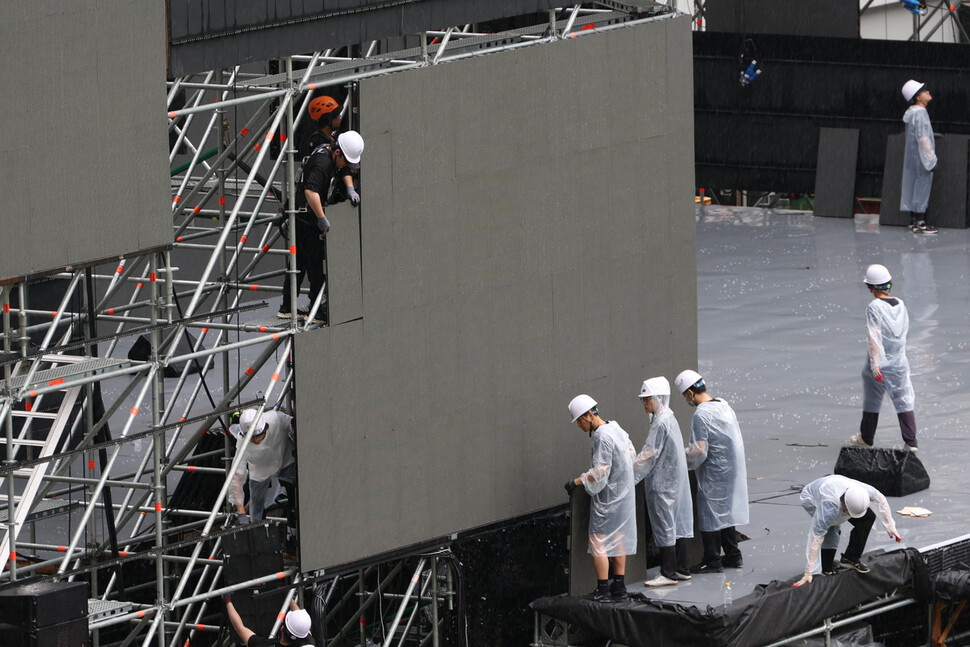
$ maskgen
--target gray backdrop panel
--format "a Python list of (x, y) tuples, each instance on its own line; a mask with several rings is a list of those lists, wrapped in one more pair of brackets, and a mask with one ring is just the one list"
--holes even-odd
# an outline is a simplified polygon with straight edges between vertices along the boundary
[(4, 116), (4, 137), (0, 138), (0, 188), (8, 206), (0, 213), (0, 279), (92, 261), (170, 243), (172, 236), (167, 164), (167, 133), (163, 114), (165, 67), (165, 3), (132, 3), (120, 0), (96, 0), (84, 3), (38, 3), (32, 0), (6, 0), (0, 13), (0, 57), (5, 63), (0, 72), (0, 111)]
[[(696, 287), (693, 188), (690, 20), (679, 17), (362, 81), (360, 86), (361, 130), (368, 142), (362, 169), (361, 259), (329, 250), (335, 308), (340, 298), (337, 263), (359, 262), (362, 287), (361, 319), (296, 338), (302, 569), (317, 570), (566, 502), (561, 484), (588, 468), (590, 441), (567, 418), (566, 403), (580, 391), (597, 397), (605, 416), (619, 420), (639, 450), (649, 427), (636, 395), (643, 378), (696, 366)], [(577, 586), (585, 589), (593, 580), (584, 544), (576, 549)]]
[(818, 216), (848, 218), (852, 218), (855, 196), (855, 182), (858, 153), (859, 129), (828, 128), (822, 127), (819, 131), (819, 145), (816, 169), (814, 215)]
[(900, 211), (902, 164), (905, 142), (905, 135), (900, 133), (890, 135), (887, 139), (886, 156), (883, 179), (879, 221), (880, 225), (910, 226), (910, 215)]
[(949, 228), (968, 228), (968, 143), (970, 136), (954, 134), (947, 134), (935, 140), (938, 158), (938, 164), (934, 172), (933, 186), (927, 212), (927, 218), (934, 226)]

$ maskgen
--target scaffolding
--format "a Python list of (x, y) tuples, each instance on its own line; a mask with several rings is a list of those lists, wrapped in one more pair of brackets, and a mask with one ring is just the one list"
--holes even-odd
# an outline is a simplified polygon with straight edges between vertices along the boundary
[[(382, 637), (398, 644), (439, 644), (444, 609), (454, 610), (460, 587), (446, 546), (428, 553), (417, 551), (392, 559), (384, 572), (374, 564), (340, 573), (301, 573), (296, 561), (288, 560), (282, 571), (227, 585), (221, 557), (224, 537), (284, 522), (278, 517), (241, 527), (225, 497), (257, 423), (234, 443), (229, 433), (230, 415), (244, 408), (296, 411), (292, 355), (295, 336), (317, 328), (316, 313), (326, 307), (326, 286), (303, 319), (296, 316), (297, 282), (289, 282), (294, 313), (287, 319), (264, 313), (285, 274), (296, 275), (295, 235), (297, 158), (294, 139), (315, 90), (338, 87), (345, 92), (344, 121), (353, 129), (358, 112), (356, 84), (365, 78), (574, 37), (578, 34), (674, 15), (664, 4), (607, 1), (556, 9), (534, 26), (489, 35), (466, 25), (417, 34), (418, 48), (384, 53), (382, 42), (288, 58), (261, 70), (240, 67), (177, 78), (168, 83), (173, 240), (168, 246), (22, 278), (0, 286), (2, 333), (0, 417), (4, 447), (0, 554), (8, 555), (1, 579), (90, 580), (88, 623), (94, 644), (189, 645), (201, 635), (219, 632), (218, 642), (228, 638), (219, 625), (205, 622), (221, 595), (270, 584), (287, 592), (273, 635), (291, 598), (308, 594), (317, 623), (351, 615), (336, 638), (356, 636), (364, 647), (368, 632), (359, 627), (368, 608), (390, 599), (398, 608)], [(216, 479), (202, 506), (175, 494), (186, 475)], [(414, 567), (403, 593), (388, 589), (391, 582)], [(125, 581), (124, 568), (134, 563), (143, 567), (139, 581)], [(149, 345), (143, 357), (128, 351), (141, 336)], [(418, 612), (430, 615), (422, 634)], [(151, 601), (133, 603), (134, 593)]]

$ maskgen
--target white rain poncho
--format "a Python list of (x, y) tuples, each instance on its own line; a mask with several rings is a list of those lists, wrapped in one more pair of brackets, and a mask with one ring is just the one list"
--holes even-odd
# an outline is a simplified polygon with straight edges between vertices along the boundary
[(693, 536), (693, 522), (692, 501), (685, 456), (682, 447), (683, 440), (680, 428), (674, 415), (667, 405), (670, 396), (651, 396), (654, 402), (654, 414), (645, 444), (634, 460), (634, 476), (636, 482), (643, 481), (646, 503), (654, 539), (658, 547), (674, 546), (678, 538), (689, 538)]
[(688, 469), (695, 470), (698, 484), (697, 495), (697, 523), (701, 532), (712, 532), (739, 525), (747, 524), (749, 519), (744, 446), (737, 418), (732, 408), (724, 400), (714, 399), (697, 405), (691, 424), (691, 438), (686, 454)]
[(580, 477), (586, 490), (591, 497), (589, 528), (589, 554), (610, 557), (635, 554), (637, 549), (637, 539), (635, 485), (633, 473), (633, 462), (636, 452), (628, 435), (614, 420), (599, 426), (592, 434), (591, 468)]
[(933, 180), (933, 170), (937, 164), (934, 137), (928, 113), (924, 107), (911, 105), (903, 116), (903, 120), (906, 125), (901, 193), (900, 210), (921, 213), (926, 213)]
[(800, 497), (803, 508), (813, 517), (806, 552), (806, 573), (820, 573), (819, 548), (837, 550), (840, 536), (839, 527), (850, 519), (849, 515), (842, 510), (841, 498), (848, 488), (853, 486), (861, 488), (867, 492), (870, 498), (870, 509), (878, 507), (877, 513), (884, 527), (892, 534), (898, 534), (886, 499), (879, 491), (867, 484), (839, 475), (830, 475), (815, 480), (803, 488)]
[[(867, 340), (869, 352), (863, 374), (864, 397), (863, 410), (878, 414), (885, 391), (891, 396), (897, 414), (914, 410), (915, 398), (910, 376), (910, 368), (906, 353), (906, 344), (909, 325), (908, 313), (904, 301), (894, 297), (889, 299), (874, 298), (867, 306), (866, 315), (868, 334)], [(883, 381), (878, 383), (871, 373), (874, 366), (882, 371)]]
[[(259, 425), (267, 424), (266, 438), (257, 445), (250, 441), (243, 459), (240, 463), (230, 487), (228, 499), (231, 504), (242, 504), (243, 500), (242, 488), (247, 471), (252, 482), (261, 482), (269, 480), (287, 466), (294, 462), (293, 451), (293, 444), (290, 438), (291, 416), (277, 411), (265, 411), (260, 418)], [(239, 435), (236, 440), (238, 448), (241, 444), (244, 436)]]

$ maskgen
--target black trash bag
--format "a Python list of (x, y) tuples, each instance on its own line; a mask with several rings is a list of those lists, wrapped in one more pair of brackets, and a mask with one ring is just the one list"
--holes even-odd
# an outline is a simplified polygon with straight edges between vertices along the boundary
[(933, 580), (933, 594), (936, 601), (947, 603), (970, 600), (970, 569), (963, 567), (954, 569), (938, 574)]
[[(151, 357), (151, 343), (147, 336), (141, 335), (137, 339), (128, 353), (128, 359), (142, 362), (149, 361)], [(180, 377), (185, 363), (183, 362), (175, 362), (168, 365), (164, 368), (164, 377), (169, 378)], [(192, 352), (192, 348), (195, 344), (195, 340), (187, 331), (180, 341), (178, 354), (185, 354)], [(189, 374), (200, 373), (202, 366), (197, 360), (191, 360), (191, 365), (189, 369)]]
[(883, 495), (896, 497), (905, 496), (929, 488), (930, 480), (925, 468), (918, 458), (910, 451), (897, 449), (869, 448), (847, 446), (842, 448), (833, 472), (870, 485), (880, 491)]

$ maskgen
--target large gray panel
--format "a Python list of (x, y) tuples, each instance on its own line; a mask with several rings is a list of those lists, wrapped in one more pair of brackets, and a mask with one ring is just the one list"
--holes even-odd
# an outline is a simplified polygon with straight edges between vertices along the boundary
[[(636, 396), (641, 379), (696, 366), (696, 309), (691, 102), (690, 20), (681, 18), (631, 26), (360, 82), (361, 130), (368, 142), (362, 172), (361, 248), (362, 320), (333, 328), (323, 336), (301, 335), (296, 341), (300, 466), (326, 466), (322, 479), (301, 479), (301, 539), (304, 570), (323, 568), (563, 503), (562, 482), (588, 468), (589, 440), (570, 423), (565, 406), (575, 393), (590, 392), (629, 432), (638, 449), (643, 444), (648, 426)], [(337, 256), (331, 250), (330, 272), (337, 277)], [(585, 546), (573, 547), (586, 569)], [(665, 60), (671, 51), (686, 57), (676, 63)]]
[(855, 182), (858, 153), (859, 129), (829, 128), (822, 127), (819, 132), (818, 158), (816, 169), (814, 214), (818, 216), (852, 218), (855, 198)]
[(0, 140), (0, 169), (7, 206), (0, 211), (0, 226), (4, 233), (0, 247), (0, 279), (30, 274), (133, 252), (171, 242), (167, 161), (167, 134), (163, 115), (165, 67), (165, 6), (160, 3), (133, 3), (121, 0), (97, 0), (90, 2), (40, 3), (29, 0), (7, 0), (0, 26), (0, 55), (5, 62), (0, 75), (0, 110), (5, 116), (4, 135)]
[(888, 136), (887, 140), (886, 153), (881, 196), (879, 224), (906, 226), (910, 224), (910, 215), (900, 211), (901, 188), (903, 159), (905, 144), (905, 133), (898, 133)]

